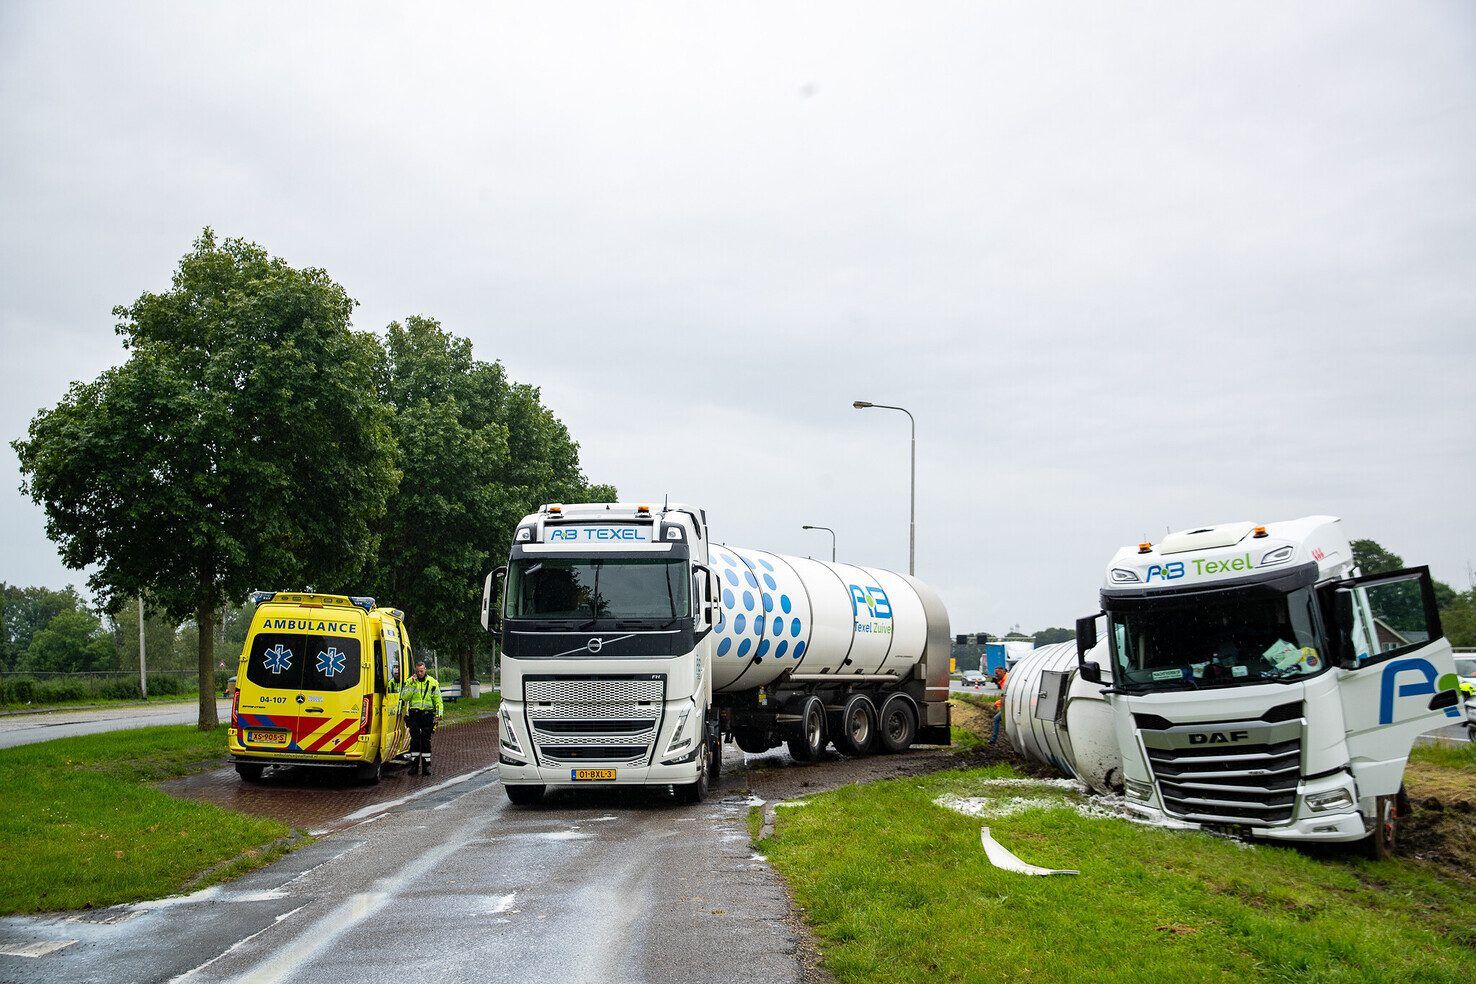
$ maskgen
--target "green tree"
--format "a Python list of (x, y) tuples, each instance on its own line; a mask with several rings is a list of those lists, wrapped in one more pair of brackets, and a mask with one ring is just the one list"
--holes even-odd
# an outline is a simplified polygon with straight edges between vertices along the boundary
[[(144, 634), (146, 663), (151, 670), (182, 669), (194, 661), (194, 654), (189, 652), (176, 652), (178, 625), (159, 610), (146, 605)], [(139, 663), (138, 601), (136, 596), (127, 600), (112, 616), (117, 652), (117, 668), (121, 670), (137, 670)]]
[(377, 527), (397, 478), (387, 416), (374, 391), (374, 371), (382, 352), (375, 337), (349, 329), (353, 300), (319, 268), (296, 269), (242, 239), (219, 242), (207, 228), (177, 267), (170, 290), (143, 294), (131, 305), (114, 309), (129, 359), (90, 382), (74, 384), (60, 404), (35, 416), (26, 439), (14, 442), (28, 493), (46, 509), (48, 531), (69, 567), (95, 569), (88, 581), (111, 609), (140, 591), (172, 619), (197, 621), (201, 729), (216, 725), (214, 627), (221, 605), (244, 597), (253, 586), (308, 584), (329, 592), (351, 586), (374, 557)]
[(1041, 646), (1074, 640), (1076, 636), (1075, 629), (1053, 627), (1036, 632), (1033, 638), (1036, 646)]
[(0, 583), (0, 667), (9, 672), (16, 670), (30, 646), (35, 634), (45, 628), (59, 613), (86, 609), (87, 605), (74, 587), (56, 590), (40, 586), (23, 587)]
[(81, 608), (59, 612), (42, 629), (35, 633), (21, 662), (22, 671), (52, 672), (80, 672), (112, 669), (115, 659), (113, 641), (96, 615)]
[(475, 652), (491, 643), (477, 623), (483, 579), (505, 556), (516, 522), (540, 502), (614, 499), (613, 488), (589, 485), (579, 469), (578, 447), (562, 423), (541, 403), (538, 389), (508, 381), (501, 364), (475, 360), (470, 341), (446, 331), (433, 319), (414, 316), (388, 326), (379, 392), (393, 412), (393, 429), (403, 478), (384, 519), (378, 576), (373, 589), (381, 602), (406, 610), (415, 647), (457, 659), (464, 688), (473, 681)]

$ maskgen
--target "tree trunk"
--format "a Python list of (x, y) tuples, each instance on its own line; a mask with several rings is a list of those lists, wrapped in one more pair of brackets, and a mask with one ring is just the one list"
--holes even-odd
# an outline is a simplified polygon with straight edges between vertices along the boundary
[(218, 725), (216, 698), (215, 672), (214, 607), (210, 602), (201, 602), (197, 610), (199, 674), (199, 709), (198, 728), (202, 731), (213, 731)]
[(471, 699), (472, 693), (471, 685), (474, 679), (473, 650), (468, 647), (462, 650), (460, 656), (460, 665), (461, 693), (462, 699), (467, 700)]

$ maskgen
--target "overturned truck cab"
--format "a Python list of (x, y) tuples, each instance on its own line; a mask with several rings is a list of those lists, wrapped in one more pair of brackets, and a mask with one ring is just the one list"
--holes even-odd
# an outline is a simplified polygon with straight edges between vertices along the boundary
[[(1315, 516), (1273, 524), (1233, 523), (1192, 529), (1120, 550), (1108, 566), (1098, 615), (1078, 620), (1077, 660), (1073, 676), (1110, 706), (1126, 806), (1146, 819), (1212, 828), (1249, 838), (1294, 841), (1367, 841), (1374, 856), (1388, 855), (1406, 807), (1402, 782), (1409, 752), (1420, 733), (1460, 719), (1452, 649), (1443, 637), (1429, 572), (1422, 567), (1360, 577), (1338, 518)], [(1106, 624), (1104, 645), (1098, 645), (1098, 623)]]

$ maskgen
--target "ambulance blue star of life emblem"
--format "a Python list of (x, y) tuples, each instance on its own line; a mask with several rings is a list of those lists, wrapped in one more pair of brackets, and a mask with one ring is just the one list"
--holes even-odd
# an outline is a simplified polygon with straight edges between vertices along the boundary
[(265, 651), (264, 656), (264, 666), (275, 675), (279, 674), (291, 668), (293, 654), (291, 650), (279, 644), (274, 647)]
[(346, 660), (346, 654), (330, 646), (326, 652), (320, 652), (317, 656), (317, 671), (330, 678), (344, 671)]

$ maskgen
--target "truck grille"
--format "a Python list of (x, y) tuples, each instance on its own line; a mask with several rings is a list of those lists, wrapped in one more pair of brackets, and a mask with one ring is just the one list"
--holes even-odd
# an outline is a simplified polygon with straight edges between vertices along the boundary
[(1140, 733), (1166, 812), (1174, 816), (1201, 823), (1264, 826), (1289, 821), (1293, 816), (1301, 773), (1302, 720), (1285, 720), (1279, 708), (1270, 713), (1282, 718), (1271, 724), (1265, 720), (1213, 722), (1173, 725), (1163, 720), (1161, 728), (1140, 727)]
[(592, 763), (631, 767), (649, 764), (660, 728), (664, 696), (664, 676), (618, 676), (575, 678), (557, 677), (525, 679), (525, 710), (539, 763), (554, 766), (585, 766)]

